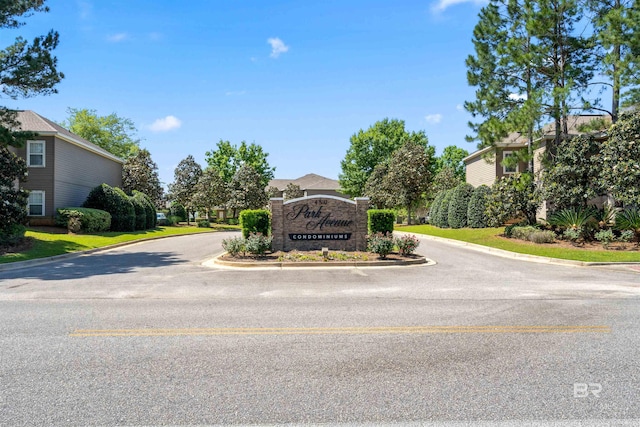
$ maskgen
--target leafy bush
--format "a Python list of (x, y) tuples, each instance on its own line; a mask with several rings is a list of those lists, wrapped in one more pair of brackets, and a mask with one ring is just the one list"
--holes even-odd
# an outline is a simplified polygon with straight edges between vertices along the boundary
[(448, 220), (448, 215), (451, 197), (452, 197), (453, 189), (451, 190), (446, 190), (440, 200), (440, 204), (437, 208), (436, 216), (433, 218), (433, 225), (441, 228), (445, 228), (449, 227)]
[(240, 212), (239, 218), (242, 229), (243, 237), (248, 238), (250, 234), (255, 233), (253, 234), (259, 233), (267, 237), (270, 233), (270, 215), (269, 211), (262, 209), (255, 210), (244, 210)]
[(379, 232), (367, 236), (368, 250), (379, 255), (381, 259), (385, 259), (387, 255), (393, 251), (394, 245), (394, 239), (392, 233), (384, 233)]
[(512, 238), (513, 236), (513, 230), (520, 225), (517, 224), (511, 224), (505, 227), (505, 231), (504, 233), (506, 238)]
[(467, 216), (467, 225), (472, 228), (486, 228), (488, 223), (488, 218), (486, 214), (487, 200), (488, 195), (491, 193), (491, 189), (485, 185), (481, 185), (475, 189), (469, 201)]
[(517, 226), (512, 229), (511, 236), (513, 238), (521, 240), (529, 240), (530, 235), (535, 232), (539, 231), (539, 229), (535, 227), (531, 226)]
[(439, 210), (441, 206), (442, 200), (442, 199), (445, 195), (446, 189), (445, 191), (441, 191), (437, 193), (433, 201), (432, 202), (429, 213), (429, 223), (437, 226), (435, 218), (439, 215)]
[[(27, 168), (25, 160), (19, 157), (11, 151), (4, 144), (0, 144), (0, 244), (13, 245), (21, 240), (24, 235), (23, 226), (27, 220), (28, 192), (20, 188), (15, 188), (14, 183), (18, 180), (24, 180), (27, 175)], [(7, 128), (2, 128), (3, 132), (8, 132)]]
[(395, 244), (398, 248), (401, 255), (405, 256), (413, 254), (417, 248), (419, 246), (420, 242), (416, 236), (412, 235), (404, 235), (395, 239)]
[(452, 192), (448, 212), (448, 226), (455, 229), (467, 227), (467, 217), (469, 201), (475, 188), (470, 184), (466, 183), (462, 183), (455, 187)]
[(618, 213), (615, 220), (616, 228), (620, 230), (628, 230), (633, 232), (635, 236), (636, 241), (640, 246), (640, 210), (637, 208), (628, 208)]
[(564, 209), (549, 216), (548, 222), (550, 224), (564, 229), (563, 236), (568, 240), (574, 243), (578, 241), (581, 237), (584, 239), (587, 235), (587, 226), (595, 222), (594, 216), (595, 210), (591, 207), (584, 208), (580, 207), (578, 208), (574, 208)]
[(183, 222), (187, 220), (187, 214), (186, 210), (184, 206), (176, 202), (175, 202), (171, 204), (170, 208), (170, 212), (171, 216), (173, 216), (177, 217), (177, 219), (176, 223), (181, 221)]
[(264, 256), (265, 253), (271, 249), (272, 240), (272, 236), (266, 236), (261, 233), (251, 233), (245, 240), (245, 245), (246, 251), (254, 255), (259, 256)]
[(226, 221), (228, 225), (237, 225), (239, 224), (239, 220), (236, 218), (228, 218)]
[(197, 221), (197, 227), (202, 228), (210, 228), (210, 223), (208, 219), (201, 219)]
[(603, 183), (616, 199), (628, 204), (640, 205), (640, 169), (637, 164), (640, 157), (640, 110), (636, 109), (634, 111), (620, 115), (618, 121), (609, 129), (607, 140), (603, 142), (602, 156), (602, 179)]
[(83, 205), (83, 207), (103, 210), (111, 214), (111, 230), (116, 231), (133, 231), (135, 228), (135, 209), (129, 198), (121, 189), (112, 187), (106, 184), (102, 184), (92, 189)]
[(145, 208), (144, 203), (141, 199), (132, 196), (133, 197), (128, 197), (134, 208), (135, 214), (135, 230), (144, 230), (147, 228), (146, 223), (146, 219), (147, 217)]
[(556, 236), (554, 232), (550, 230), (537, 230), (529, 235), (528, 240), (534, 243), (540, 244), (545, 243), (553, 243)]
[(634, 232), (630, 230), (625, 230), (621, 232), (619, 237), (618, 240), (622, 242), (630, 242), (634, 237)]
[(582, 236), (582, 232), (579, 230), (575, 228), (568, 228), (563, 232), (563, 237), (567, 240), (571, 241), (572, 243), (576, 243)]
[(371, 209), (367, 211), (368, 221), (368, 230), (370, 234), (383, 233), (381, 234), (389, 233), (393, 232), (395, 220), (396, 216), (394, 211), (390, 210), (378, 209)]
[(150, 197), (143, 193), (135, 190), (133, 192), (133, 197), (139, 199), (142, 203), (145, 209), (146, 221), (146, 229), (154, 229), (157, 225), (156, 207)]
[(612, 230), (610, 229), (604, 229), (595, 233), (595, 239), (602, 243), (603, 247), (603, 248), (608, 249), (609, 246), (611, 242), (615, 240), (615, 237)]
[(82, 231), (90, 233), (96, 232), (109, 231), (111, 224), (111, 216), (108, 212), (101, 210), (89, 208), (72, 207), (62, 208), (57, 209), (56, 220), (56, 225), (67, 228), (69, 231), (74, 232)]
[(170, 215), (166, 217), (166, 225), (169, 226), (176, 226), (179, 222), (181, 217)]
[(529, 241), (535, 243), (541, 244), (542, 243), (552, 243), (555, 239), (555, 232), (548, 230), (542, 230), (537, 227), (533, 226), (516, 226), (510, 226), (511, 228), (509, 233), (509, 237), (515, 238), (521, 240)]
[(17, 224), (13, 223), (0, 229), (0, 245), (6, 245), (10, 246), (18, 244), (24, 237), (26, 231), (26, 227), (21, 224)]
[(222, 246), (232, 257), (236, 257), (240, 253), (244, 254), (246, 251), (245, 243), (245, 239), (241, 237), (235, 237), (231, 238), (222, 240)]
[(523, 217), (528, 224), (535, 224), (537, 211), (541, 203), (540, 195), (540, 191), (531, 173), (517, 173), (497, 179), (487, 197), (487, 204), (486, 213), (488, 220), (488, 226), (497, 227), (514, 218)]

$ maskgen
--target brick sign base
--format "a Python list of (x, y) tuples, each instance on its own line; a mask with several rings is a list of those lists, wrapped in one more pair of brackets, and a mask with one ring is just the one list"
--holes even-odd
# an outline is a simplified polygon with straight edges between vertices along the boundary
[(356, 198), (355, 201), (334, 196), (322, 195), (315, 195), (286, 201), (281, 198), (270, 198), (270, 208), (272, 215), (272, 247), (274, 251), (309, 250), (319, 250), (324, 247), (334, 250), (359, 251), (365, 251), (367, 247), (366, 237), (367, 233), (367, 212), (369, 204), (369, 198)]

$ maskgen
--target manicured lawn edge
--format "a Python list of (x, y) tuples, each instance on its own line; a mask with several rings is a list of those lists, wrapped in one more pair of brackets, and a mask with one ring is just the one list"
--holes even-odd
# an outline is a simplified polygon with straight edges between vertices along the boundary
[(0, 264), (5, 264), (52, 257), (56, 256), (107, 248), (113, 246), (133, 243), (148, 240), (218, 231), (214, 228), (180, 227), (158, 227), (157, 229), (134, 232), (108, 232), (89, 234), (62, 234), (38, 231), (29, 228), (25, 236), (34, 239), (34, 244), (29, 250), (19, 253), (10, 253), (0, 256)]
[(461, 241), (522, 254), (584, 262), (640, 262), (640, 252), (631, 252), (611, 250), (584, 250), (577, 248), (556, 247), (552, 244), (548, 245), (543, 245), (500, 237), (504, 232), (504, 228), (468, 229), (442, 229), (429, 225), (415, 225), (395, 228), (399, 231), (428, 235)]

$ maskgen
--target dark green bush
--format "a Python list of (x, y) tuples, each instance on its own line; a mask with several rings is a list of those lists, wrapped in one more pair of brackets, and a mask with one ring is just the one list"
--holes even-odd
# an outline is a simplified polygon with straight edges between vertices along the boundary
[(236, 218), (227, 218), (226, 221), (228, 225), (237, 225), (239, 224), (239, 220)]
[(141, 200), (143, 204), (145, 209), (146, 221), (146, 229), (154, 229), (157, 225), (156, 207), (149, 197), (145, 194), (141, 192), (134, 190), (133, 193), (133, 197)]
[(467, 214), (469, 201), (475, 188), (470, 184), (466, 183), (461, 183), (453, 189), (448, 211), (448, 226), (455, 229), (467, 227)]
[(449, 228), (448, 217), (449, 208), (451, 197), (452, 197), (453, 189), (450, 190), (446, 190), (443, 195), (438, 206), (436, 216), (433, 220), (434, 220), (433, 224), (438, 227), (443, 228)]
[(17, 244), (23, 239), (26, 232), (26, 226), (19, 224), (11, 224), (7, 226), (0, 229), (0, 244), (12, 246)]
[(377, 233), (381, 233), (384, 234), (393, 232), (396, 214), (393, 210), (375, 209), (371, 209), (367, 211), (368, 219), (368, 228), (369, 234), (373, 235)]
[(138, 198), (131, 196), (129, 199), (132, 204), (133, 204), (135, 213), (135, 230), (144, 230), (147, 228), (146, 223), (147, 218), (146, 215), (146, 211), (144, 203), (142, 199), (138, 197)]
[(272, 237), (264, 235), (261, 233), (251, 233), (245, 240), (245, 247), (246, 251), (254, 255), (261, 257), (265, 255), (265, 253), (271, 249), (272, 241)]
[[(61, 208), (57, 209), (56, 220), (56, 225), (62, 227), (66, 228), (73, 232), (82, 231), (89, 233), (107, 231), (111, 228), (111, 215), (107, 212), (103, 210), (89, 208), (75, 207), (69, 207), (67, 208)], [(74, 230), (73, 224), (76, 219), (79, 223), (79, 230)]]
[(210, 223), (208, 219), (199, 219), (196, 223), (198, 228), (210, 228)]
[(445, 196), (446, 190), (445, 191), (441, 191), (437, 193), (431, 205), (429, 213), (429, 223), (437, 226), (436, 222), (436, 218), (438, 217), (443, 197)]
[(244, 210), (240, 212), (239, 218), (242, 229), (243, 237), (248, 238), (251, 233), (259, 233), (267, 237), (270, 233), (270, 215), (269, 211), (262, 209), (258, 209), (256, 210)]
[(111, 231), (134, 231), (135, 227), (135, 209), (129, 198), (121, 189), (112, 187), (106, 184), (102, 184), (96, 187), (91, 191), (82, 207), (104, 210), (111, 214)]
[(378, 254), (381, 259), (385, 259), (388, 254), (392, 252), (395, 244), (393, 234), (391, 233), (384, 233), (379, 232), (367, 236), (368, 249), (370, 252)]
[(485, 185), (481, 185), (475, 189), (469, 201), (467, 216), (467, 225), (472, 228), (487, 228), (488, 218), (486, 214), (487, 198), (491, 191), (489, 187)]
[(185, 207), (180, 204), (176, 202), (175, 202), (171, 204), (170, 211), (171, 216), (179, 217), (177, 222), (183, 222), (187, 220), (187, 213)]

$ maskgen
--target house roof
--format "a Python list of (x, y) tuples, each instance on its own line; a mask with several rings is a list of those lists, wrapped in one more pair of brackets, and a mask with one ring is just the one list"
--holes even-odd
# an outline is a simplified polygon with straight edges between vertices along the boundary
[(35, 132), (43, 136), (53, 135), (68, 142), (99, 155), (115, 161), (119, 163), (125, 163), (122, 159), (81, 137), (73, 133), (52, 121), (30, 110), (17, 111), (17, 119), (21, 126), (21, 130), (26, 131)]
[[(577, 130), (581, 126), (590, 123), (592, 120), (607, 117), (602, 115), (576, 115), (572, 116), (568, 116), (567, 122), (569, 135), (579, 135), (587, 133)], [(502, 140), (495, 144), (496, 147), (505, 148), (525, 148), (528, 144), (528, 140), (525, 134), (517, 132), (512, 132)], [(536, 139), (536, 141), (547, 141), (555, 138), (555, 122), (544, 125), (541, 131), (541, 136)], [(470, 154), (462, 160), (466, 162), (493, 150), (495, 147), (487, 147)]]
[(340, 183), (336, 180), (324, 177), (316, 174), (311, 173), (296, 179), (274, 179), (269, 182), (268, 186), (278, 188), (278, 190), (283, 191), (289, 183), (297, 184), (302, 190), (340, 190)]

